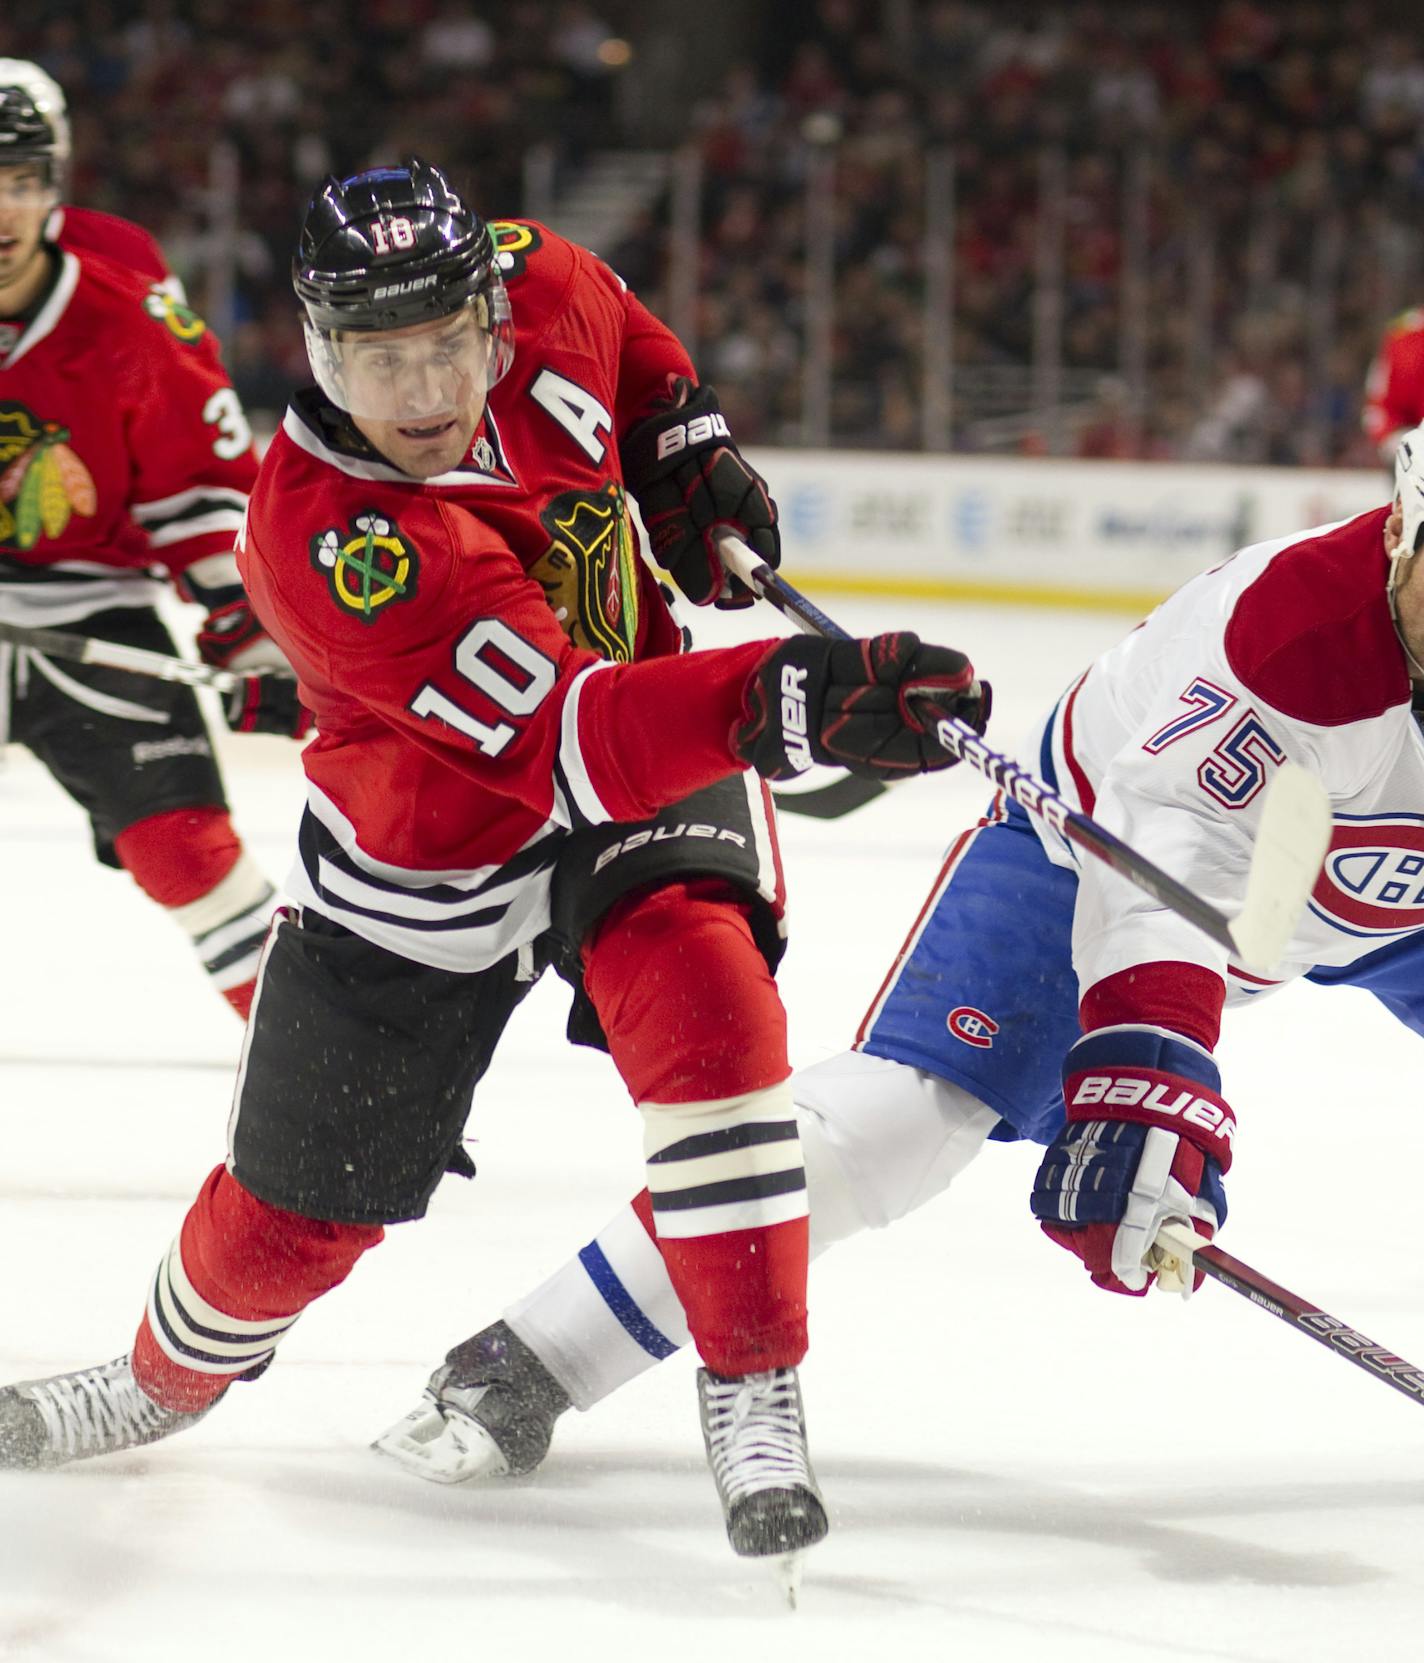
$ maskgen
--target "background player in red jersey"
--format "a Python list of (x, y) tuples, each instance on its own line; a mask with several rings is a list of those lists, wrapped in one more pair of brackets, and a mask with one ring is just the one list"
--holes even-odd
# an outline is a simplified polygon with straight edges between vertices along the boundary
[(1413, 308), (1394, 319), (1386, 331), (1368, 374), (1361, 423), (1385, 463), (1392, 464), (1401, 436), (1424, 420), (1424, 310)]
[[(297, 733), (305, 723), (286, 662), (248, 607), (231, 551), (256, 468), (250, 429), (203, 322), (177, 299), (152, 238), (122, 220), (76, 212), (59, 224), (61, 243), (50, 240), (69, 143), (64, 101), (55, 83), (32, 63), (0, 59), (0, 621), (22, 629), (55, 626), (169, 653), (174, 644), (154, 609), (163, 589), (153, 569), (164, 567), (183, 595), (209, 609), (198, 647), (208, 662), (249, 674), (230, 700), (229, 721), (238, 728)], [(32, 646), (0, 645), (0, 738), (26, 745), (89, 815), (100, 861), (123, 867), (189, 934), (215, 987), (245, 1018), (274, 892), (233, 831), (205, 720), (190, 690), (116, 671), (55, 661)]]
[[(341, 1281), (389, 1223), (419, 1217), (457, 1149), (470, 1098), (512, 1009), (547, 964), (574, 987), (570, 1037), (608, 1049), (642, 1114), (652, 1225), (704, 1361), (698, 1387), (707, 1450), (736, 1552), (778, 1554), (819, 1540), (827, 1521), (807, 1460), (796, 1368), (806, 1348), (806, 1185), (789, 1091), (784, 1012), (771, 974), (782, 950), (780, 871), (765, 790), (744, 769), (775, 778), (818, 760), (891, 777), (949, 765), (932, 721), (945, 708), (981, 723), (987, 700), (963, 654), (895, 634), (865, 642), (767, 641), (684, 657), (665, 602), (633, 550), (624, 477), (648, 513), (662, 557), (695, 600), (723, 593), (711, 534), (719, 524), (750, 534), (776, 559), (775, 512), (679, 344), (598, 260), (535, 225), (480, 220), (437, 169), (415, 162), (328, 182), (309, 207), (295, 272), (318, 387), (298, 397), (264, 459), (238, 554), (256, 606), (294, 665), (319, 734), (304, 756), (310, 786), (289, 910), (265, 949), (238, 1085), (228, 1164), (209, 1176), (160, 1270), (130, 1359), (0, 1393), (0, 1464), (35, 1466), (151, 1441), (194, 1421), (238, 1378), (260, 1372), (305, 1306)], [(436, 1373), (432, 1431), (459, 1436), (468, 1382), (449, 1364)]]

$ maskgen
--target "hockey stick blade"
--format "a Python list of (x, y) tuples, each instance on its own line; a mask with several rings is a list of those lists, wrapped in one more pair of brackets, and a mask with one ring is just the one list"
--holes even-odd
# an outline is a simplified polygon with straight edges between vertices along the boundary
[(1328, 848), (1333, 821), (1329, 798), (1318, 778), (1302, 767), (1288, 761), (1278, 768), (1265, 792), (1243, 907), (1229, 926), (1239, 961), (1246, 969), (1270, 970), (1281, 960), (1304, 907), (1313, 890)]
[(157, 679), (226, 692), (236, 687), (242, 678), (236, 673), (149, 650), (71, 633), (0, 623), (0, 641), (44, 655), (116, 669)]
[[(1026, 811), (1050, 825), (1066, 841), (1090, 853), (1139, 888), (1197, 926), (1249, 970), (1264, 975), (1275, 967), (1312, 890), (1329, 837), (1330, 809), (1323, 787), (1306, 771), (1288, 763), (1280, 769), (1264, 808), (1263, 835), (1254, 845), (1243, 910), (1233, 920), (1162, 870), (1089, 816), (1073, 808), (1041, 780), (990, 747), (969, 725), (948, 715), (938, 722), (936, 732), (941, 744), (1000, 788)], [(719, 539), (719, 552), (730, 571), (809, 634), (848, 640), (846, 632), (734, 536)]]
[(1154, 1267), (1161, 1271), (1163, 1259), (1172, 1258), (1200, 1270), (1210, 1279), (1216, 1281), (1415, 1402), (1424, 1406), (1424, 1370), (1406, 1361), (1341, 1320), (1280, 1286), (1239, 1259), (1208, 1243), (1185, 1226), (1169, 1223), (1159, 1229), (1153, 1248)]

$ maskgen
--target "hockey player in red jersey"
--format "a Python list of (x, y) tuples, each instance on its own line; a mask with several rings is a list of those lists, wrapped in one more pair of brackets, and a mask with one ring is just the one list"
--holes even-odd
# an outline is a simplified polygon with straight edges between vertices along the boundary
[[(1097, 1287), (1137, 1297), (1155, 1287), (1189, 1297), (1200, 1277), (1157, 1243), (1164, 1222), (1177, 1222), (1210, 1240), (1224, 1223), (1236, 1125), (1214, 1054), (1224, 1009), (1245, 1009), (1294, 979), (1366, 991), (1418, 1035), (1424, 1030), (1424, 426), (1406, 433), (1397, 451), (1394, 502), (1348, 520), (1248, 547), (1187, 585), (1077, 677), (1020, 752), (1055, 789), (1224, 912), (1241, 904), (1260, 837), (1266, 784), (1285, 761), (1308, 767), (1328, 791), (1335, 824), (1309, 903), (1269, 980), (1243, 969), (1194, 926), (1097, 860), (1079, 861), (1056, 832), (1001, 796), (954, 840), (848, 1051), (797, 1072), (791, 1083), (808, 1183), (811, 1254), (924, 1207), (1000, 1141), (1026, 1139), (1046, 1146), (1028, 1202), (1048, 1237), (1079, 1259)], [(431, 1439), (434, 1391), (376, 1444), (410, 1470), (444, 1482), (528, 1473), (542, 1461), (561, 1413), (588, 1409), (688, 1341), (678, 1293), (650, 1239), (647, 1193), (635, 1198), (547, 1279), (448, 1354), (469, 1406), (459, 1445)], [(1329, 1205), (1329, 1167), (1309, 1148), (1294, 1155)], [(1258, 1115), (1242, 1113), (1242, 1133), (1259, 1138)]]
[[(74, 214), (57, 225), (57, 198), (70, 145), (64, 103), (57, 85), (32, 63), (0, 59), (0, 621), (17, 629), (57, 627), (167, 653), (174, 644), (154, 609), (163, 589), (156, 567), (209, 611), (198, 645), (208, 662), (248, 674), (230, 703), (232, 725), (296, 733), (304, 721), (281, 651), (258, 626), (245, 599), (232, 550), (256, 467), (250, 429), (203, 322), (176, 298), (152, 239), (120, 219)], [(274, 895), (233, 831), (204, 718), (190, 690), (117, 671), (57, 661), (22, 641), (0, 646), (0, 740), (25, 744), (90, 816), (98, 858), (123, 869), (189, 934), (215, 987), (244, 1018)], [(142, 261), (141, 271), (92, 249)]]
[(1368, 372), (1362, 415), (1363, 428), (1385, 462), (1391, 463), (1402, 434), (1424, 420), (1424, 310), (1412, 308), (1393, 320), (1385, 334)]
[[(624, 490), (635, 493), (661, 560), (693, 601), (736, 600), (715, 552), (718, 529), (734, 529), (777, 560), (775, 510), (677, 341), (596, 258), (533, 223), (481, 221), (435, 168), (417, 161), (327, 182), (307, 211), (295, 273), (317, 387), (297, 397), (263, 462), (239, 554), (253, 602), (294, 665), (318, 734), (304, 755), (309, 785), (289, 908), (265, 949), (239, 1078), (227, 1164), (211, 1174), (159, 1269), (131, 1359), (0, 1392), (0, 1465), (43, 1465), (154, 1440), (193, 1422), (238, 1378), (258, 1374), (306, 1305), (340, 1282), (390, 1223), (419, 1217), (458, 1150), (469, 1101), (511, 1011), (546, 965), (575, 989), (569, 1037), (608, 1049), (642, 1115), (652, 1228), (704, 1361), (698, 1384), (706, 1445), (734, 1549), (750, 1556), (798, 1550), (825, 1534), (826, 1514), (808, 1465), (796, 1369), (805, 1349), (806, 1202), (775, 967), (782, 948), (782, 885), (766, 791), (745, 769), (773, 778), (828, 760), (883, 778), (949, 765), (932, 721), (945, 708), (981, 725), (987, 700), (962, 654), (895, 634), (864, 642), (770, 641), (679, 657), (679, 633), (633, 542)], [(461, 1436), (469, 1384), (449, 1366), (438, 1372), (431, 1439)]]

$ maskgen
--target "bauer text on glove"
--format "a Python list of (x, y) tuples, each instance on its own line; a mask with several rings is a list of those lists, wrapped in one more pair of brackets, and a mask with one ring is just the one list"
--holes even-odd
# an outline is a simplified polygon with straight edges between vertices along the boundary
[(884, 780), (950, 767), (958, 758), (936, 737), (935, 722), (948, 713), (982, 731), (989, 710), (990, 688), (976, 681), (969, 659), (952, 649), (924, 643), (911, 633), (896, 633), (863, 640), (836, 641), (805, 637), (787, 639), (768, 652), (748, 681), (741, 718), (732, 734), (734, 752), (769, 780), (788, 780), (817, 763)]
[[(1034, 1183), (1031, 1205), (1047, 1236), (1082, 1259), (1096, 1285), (1118, 1293), (1145, 1294), (1156, 1276), (1151, 1254), (1159, 1229), (1170, 1220), (1181, 1221), (1209, 1241), (1227, 1216), (1222, 1178), (1231, 1164), (1235, 1119), (1219, 1092), (1219, 1074), (1209, 1051), (1166, 1029), (1129, 1025), (1092, 1031), (1070, 1050), (1063, 1069), (1067, 1122), (1045, 1153)], [(1189, 1284), (1176, 1284), (1176, 1290), (1188, 1295), (1202, 1279), (1199, 1271)]]
[(687, 599), (698, 605), (746, 606), (754, 599), (749, 590), (725, 571), (717, 549), (718, 534), (733, 531), (752, 548), (760, 560), (775, 569), (781, 559), (776, 507), (762, 478), (737, 451), (714, 391), (679, 377), (675, 385), (676, 401), (632, 428), (619, 448), (626, 482), (636, 500), (656, 561), (671, 575)]

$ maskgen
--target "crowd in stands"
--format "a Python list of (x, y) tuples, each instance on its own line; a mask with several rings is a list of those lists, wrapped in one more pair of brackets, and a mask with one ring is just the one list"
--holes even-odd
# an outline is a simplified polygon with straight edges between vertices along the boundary
[[(802, 343), (804, 175), (811, 147), (836, 134), (837, 176), (834, 436), (842, 442), (914, 449), (919, 443), (925, 332), (925, 175), (936, 148), (954, 156), (954, 442), (965, 449), (996, 436), (1021, 449), (1061, 448), (1075, 454), (1368, 465), (1376, 459), (1358, 424), (1365, 371), (1391, 313), (1424, 299), (1424, 44), (1390, 5), (1365, 0), (1223, 1), (1213, 4), (1004, 4), (994, 0), (930, 0), (900, 8), (822, 0), (773, 80), (740, 67), (696, 113), (705, 177), (702, 328), (706, 374), (734, 394), (740, 428), (759, 421), (763, 438), (795, 437), (801, 412), (795, 367)], [(1061, 157), (1061, 382), (1068, 408), (1057, 432), (1032, 409), (1032, 377), (1019, 374), (1021, 423), (988, 421), (988, 392), (1032, 364), (1039, 271), (1038, 221), (1045, 149)], [(621, 264), (652, 293), (667, 262), (666, 234), (649, 225)], [(1145, 206), (1137, 245), (1126, 230), (1128, 175), (1135, 166)], [(1124, 343), (1125, 306), (1143, 328), (1134, 361)]]
[[(835, 248), (830, 437), (837, 444), (913, 449), (921, 445), (926, 329), (926, 176), (936, 154), (953, 157), (953, 444), (1092, 455), (1370, 464), (1358, 412), (1368, 362), (1392, 312), (1424, 300), (1424, 44), (1387, 0), (1039, 0), (806, 0), (762, 9), (765, 33), (697, 104), (685, 128), (703, 163), (696, 332), (701, 372), (717, 385), (743, 442), (796, 442), (806, 431), (807, 177), (817, 155), (834, 155)], [(156, 231), (201, 301), (213, 139), (229, 139), (240, 163), (238, 309), (228, 354), (248, 402), (272, 407), (302, 367), (285, 272), (297, 208), (326, 169), (418, 150), (454, 167), (497, 212), (519, 211), (524, 150), (551, 140), (568, 162), (620, 139), (610, 39), (639, 40), (641, 0), (311, 0), (299, 9), (278, 0), (170, 0), (30, 6), (22, 0), (0, 16), (0, 51), (39, 59), (68, 89), (76, 120), (75, 198), (138, 218)], [(671, 215), (658, 203), (607, 256), (656, 309), (669, 301)], [(1042, 372), (1045, 269), (1060, 307), (1056, 415), (1035, 406), (1035, 352)], [(1043, 253), (1044, 180), (1063, 223), (1061, 263)], [(1129, 181), (1144, 209), (1132, 231)]]

